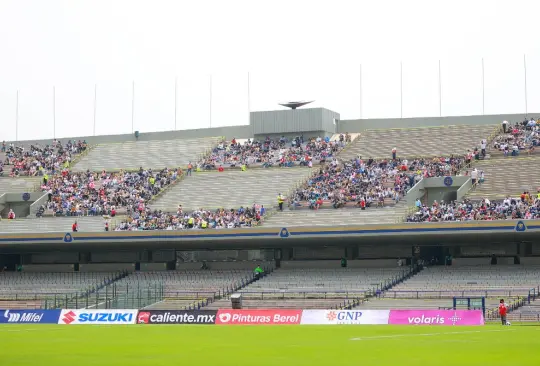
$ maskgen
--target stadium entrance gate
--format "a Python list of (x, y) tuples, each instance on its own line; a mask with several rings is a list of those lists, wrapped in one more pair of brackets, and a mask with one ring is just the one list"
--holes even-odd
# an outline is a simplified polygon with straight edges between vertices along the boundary
[(459, 309), (476, 310), (482, 310), (485, 318), (485, 297), (453, 297), (453, 309), (455, 310)]

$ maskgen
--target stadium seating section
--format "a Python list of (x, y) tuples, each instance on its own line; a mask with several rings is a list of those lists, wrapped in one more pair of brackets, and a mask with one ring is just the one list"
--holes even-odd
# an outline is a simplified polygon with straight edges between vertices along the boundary
[(345, 159), (350, 159), (359, 156), (366, 158), (370, 157), (377, 158), (391, 158), (391, 152), (393, 148), (397, 148), (397, 156), (402, 158), (429, 157), (459, 155), (463, 155), (469, 150), (479, 147), (480, 141), (492, 137), (500, 127), (499, 125), (469, 125), (463, 126), (420, 127), (416, 128), (366, 130), (359, 139), (343, 152), (341, 156)]
[[(275, 270), (273, 261), (260, 263), (266, 270), (265, 276), (258, 280), (254, 278), (253, 269), (257, 262), (209, 262), (209, 269), (197, 269), (202, 263), (193, 263), (185, 268), (174, 271), (128, 272), (90, 272), (46, 273), (40, 272), (0, 273), (0, 304), (2, 308), (78, 307), (101, 308), (117, 308), (136, 307), (150, 309), (208, 309), (231, 308), (230, 294), (242, 294), (242, 308), (298, 308), (303, 309), (332, 308), (387, 309), (452, 309), (454, 297), (485, 297), (488, 320), (497, 318), (495, 310), (501, 297), (512, 305), (511, 319), (534, 320), (540, 316), (540, 306), (534, 300), (538, 297), (540, 265), (452, 266), (431, 266), (413, 275), (409, 267), (389, 266), (392, 261), (350, 261), (351, 267), (341, 268), (338, 261), (296, 261), (282, 262), (283, 267)], [(376, 267), (385, 263), (385, 267)]]
[[(194, 228), (200, 228), (204, 220), (192, 211), (214, 211), (219, 208), (236, 210), (233, 219), (220, 224), (210, 223), (208, 227), (249, 227), (240, 216), (240, 207), (265, 206), (267, 216), (256, 223), (275, 227), (292, 226), (349, 225), (396, 223), (406, 221), (424, 221), (413, 215), (414, 220), (406, 218), (410, 212), (404, 197), (408, 189), (422, 177), (449, 174), (470, 174), (474, 167), (485, 176), (485, 180), (473, 188), (466, 197), (475, 201), (487, 198), (496, 204), (506, 196), (518, 197), (524, 190), (535, 194), (540, 186), (538, 160), (532, 147), (538, 143), (536, 132), (524, 126), (512, 127), (508, 133), (502, 133), (500, 124), (368, 130), (347, 136), (335, 135), (328, 139), (297, 140), (294, 144), (284, 138), (268, 139), (255, 143), (250, 139), (227, 141), (220, 137), (207, 138), (104, 143), (88, 147), (85, 141), (68, 141), (62, 145), (58, 142), (41, 148), (38, 144), (10, 147), (2, 155), (12, 163), (4, 167), (4, 174), (0, 179), (0, 193), (20, 193), (37, 191), (44, 170), (50, 175), (50, 182), (54, 182), (53, 201), (62, 196), (62, 200), (84, 205), (81, 199), (90, 181), (86, 178), (75, 181), (79, 185), (75, 192), (70, 192), (74, 182), (63, 183), (57, 176), (66, 167), (75, 172), (109, 172), (104, 195), (108, 199), (98, 207), (98, 215), (111, 214), (111, 207), (115, 206), (117, 217), (109, 221), (112, 230), (117, 226), (123, 230), (185, 229), (190, 216), (196, 218)], [(114, 178), (123, 181), (121, 169), (138, 171), (141, 166), (144, 170), (153, 169), (154, 174), (165, 167), (178, 170), (179, 178), (174, 184), (160, 184), (158, 190), (144, 186), (144, 215), (137, 215), (135, 222), (128, 215), (142, 203), (114, 199), (126, 189), (136, 187), (138, 183), (130, 183), (121, 189), (115, 188)], [(28, 221), (19, 215), (15, 221), (0, 223), (0, 232), (68, 232), (75, 218), (51, 218), (55, 205), (43, 201), (46, 207), (41, 219)], [(82, 208), (78, 217), (79, 231), (96, 232), (105, 230), (104, 218), (85, 217), (87, 210)], [(466, 153), (478, 148), (481, 140), (487, 140), (487, 154), (485, 159), (474, 161), (472, 167), (462, 168)], [(22, 175), (34, 171), (35, 177), (7, 177), (15, 165), (19, 164), (18, 172)], [(276, 212), (278, 193), (287, 197), (284, 212)], [(322, 198), (321, 210), (310, 210), (315, 196)], [(393, 147), (397, 149), (398, 160), (388, 165)], [(375, 159), (363, 175), (359, 174), (370, 157)], [(103, 177), (95, 181), (96, 191), (103, 187)], [(191, 161), (194, 173), (187, 177), (186, 168)], [(351, 189), (350, 180), (354, 185), (363, 180), (361, 189)], [(403, 163), (406, 158), (408, 171), (398, 173)], [(329, 169), (318, 165), (321, 159), (334, 168)], [(364, 199), (368, 204), (365, 211), (358, 209)], [(238, 169), (241, 163), (249, 164), (246, 170)], [(472, 219), (486, 219), (482, 216), (468, 215)], [(28, 217), (35, 219), (36, 206)], [(50, 184), (42, 187), (44, 194), (50, 189)], [(183, 216), (175, 216), (180, 205)], [(511, 153), (515, 145), (520, 156)], [(216, 171), (219, 165), (225, 166), (225, 171)], [(50, 159), (51, 153), (56, 157), (54, 163)], [(6, 208), (0, 213), (7, 218)], [(332, 207), (343, 205), (338, 211)], [(43, 171), (34, 169), (42, 165)], [(530, 217), (537, 217), (534, 210)]]
[(162, 140), (128, 142), (120, 143), (100, 144), (96, 146), (73, 167), (77, 171), (84, 171), (89, 170), (93, 171), (129, 169), (139, 169), (139, 167), (156, 169), (169, 168), (186, 167), (190, 161), (194, 163), (210, 150), (218, 142), (219, 138), (202, 138), (198, 139)]

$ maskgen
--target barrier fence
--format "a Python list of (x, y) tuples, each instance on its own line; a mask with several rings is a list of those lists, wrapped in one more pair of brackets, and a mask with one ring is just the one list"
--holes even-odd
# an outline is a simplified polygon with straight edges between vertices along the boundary
[(460, 326), (478, 326), (486, 324), (481, 310), (314, 310), (288, 309), (253, 309), (187, 310), (144, 310), (122, 309), (107, 310), (91, 309), (65, 309), (63, 310), (0, 310), (0, 324), (5, 323), (79, 325), (123, 325), (146, 324), (186, 324), (219, 325), (341, 325), (345, 324), (356, 325), (417, 325)]

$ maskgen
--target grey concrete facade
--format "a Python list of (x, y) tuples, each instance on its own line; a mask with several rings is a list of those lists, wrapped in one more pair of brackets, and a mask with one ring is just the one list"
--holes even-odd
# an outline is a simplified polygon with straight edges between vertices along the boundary
[[(457, 125), (480, 125), (501, 123), (504, 119), (512, 123), (519, 122), (526, 117), (522, 114), (433, 117), (407, 118), (372, 119), (339, 120), (340, 114), (323, 108), (287, 110), (251, 113), (251, 125), (245, 125), (183, 130), (141, 133), (138, 139), (140, 141), (182, 139), (208, 137), (219, 137), (244, 139), (260, 135), (268, 135), (283, 134), (287, 136), (293, 136), (301, 132), (306, 136), (315, 136), (323, 134), (342, 133), (348, 132), (353, 133), (361, 132), (367, 129), (382, 129), (423, 127)], [(91, 145), (132, 141), (136, 141), (135, 135), (129, 134), (98, 136), (84, 136), (61, 138), (60, 141), (73, 140), (85, 140)], [(19, 141), (18, 144), (28, 145), (36, 143), (47, 144), (52, 141), (52, 137), (47, 139), (37, 140)], [(540, 111), (527, 115), (531, 117), (540, 118)], [(283, 116), (283, 120), (276, 120), (277, 116)], [(261, 127), (270, 122), (270, 126)], [(272, 118), (267, 122), (266, 117)], [(334, 126), (334, 119), (338, 120)], [(314, 116), (312, 121), (310, 115)]]
[(435, 117), (403, 118), (373, 119), (365, 119), (345, 120), (339, 121), (337, 132), (339, 133), (352, 132), (350, 133), (361, 132), (368, 129), (380, 129), (403, 128), (442, 126), (455, 125), (480, 125), (501, 123), (506, 120), (512, 123), (523, 121), (525, 117), (540, 118), (540, 112), (536, 113), (529, 113), (527, 117), (523, 114), (482, 115), (472, 116), (457, 116)]
[(335, 133), (336, 129), (335, 121), (339, 121), (340, 114), (324, 108), (308, 108), (304, 109), (250, 112), (250, 123), (253, 128), (254, 135), (267, 135), (287, 133), (303, 133), (323, 131), (331, 134)]

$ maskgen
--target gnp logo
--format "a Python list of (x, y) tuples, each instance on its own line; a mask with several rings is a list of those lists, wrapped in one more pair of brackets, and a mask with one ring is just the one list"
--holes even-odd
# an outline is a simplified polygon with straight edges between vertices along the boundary
[(139, 312), (138, 314), (137, 323), (140, 324), (149, 324), (150, 318), (150, 312)]
[(326, 316), (327, 320), (331, 322), (355, 322), (359, 321), (362, 316), (362, 312), (358, 311), (329, 311)]
[(58, 323), (67, 325), (74, 324), (134, 324), (137, 317), (137, 310), (62, 310), (62, 312)]

